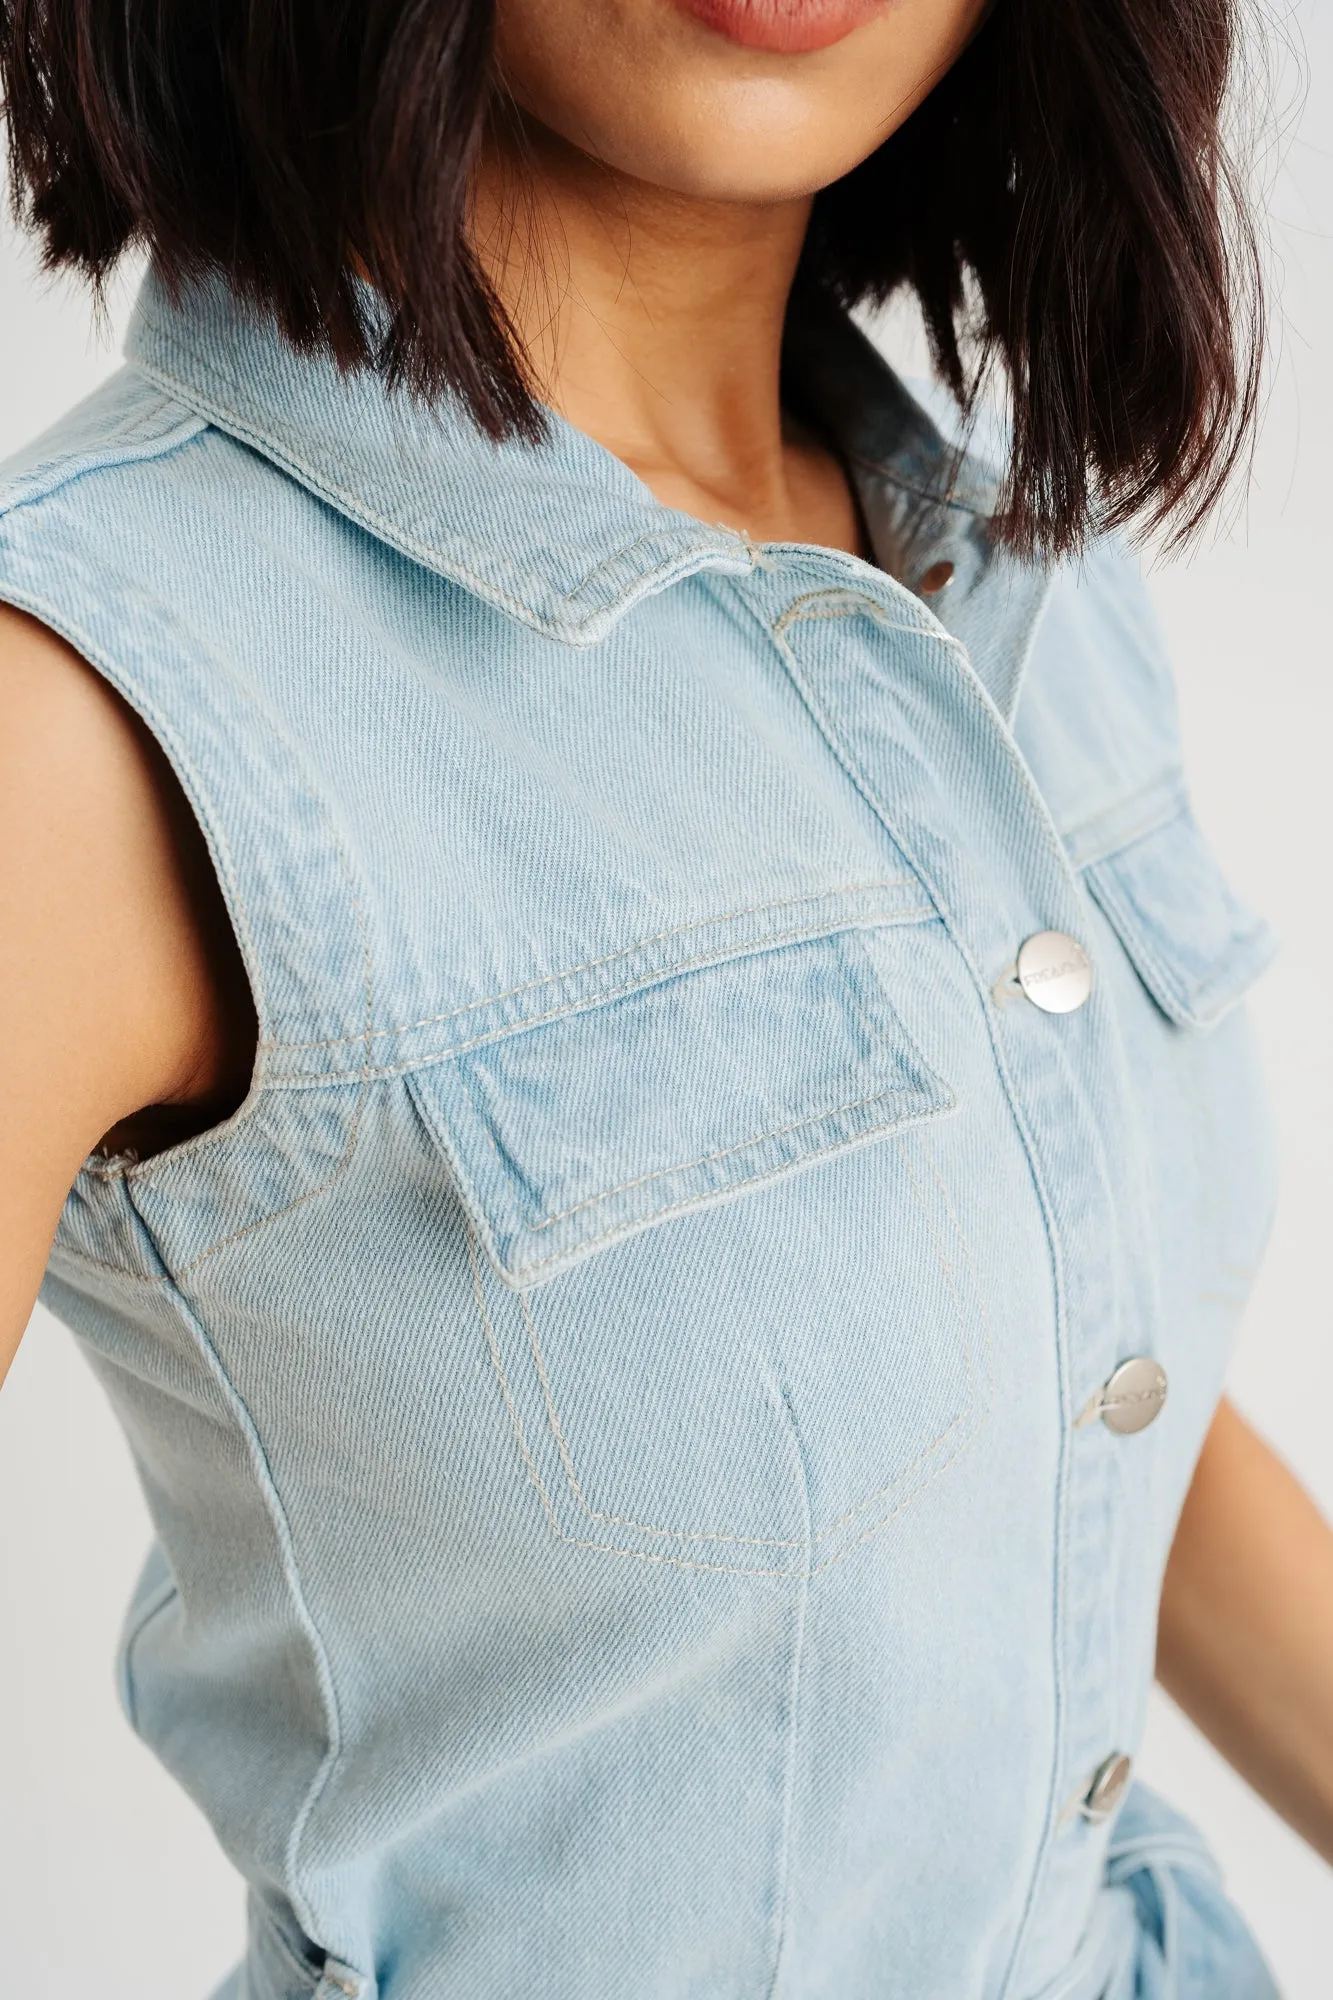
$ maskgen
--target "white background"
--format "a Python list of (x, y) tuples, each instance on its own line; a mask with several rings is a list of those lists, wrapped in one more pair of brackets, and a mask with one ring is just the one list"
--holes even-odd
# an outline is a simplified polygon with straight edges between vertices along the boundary
[[(1184, 565), (1157, 572), (1156, 593), (1176, 651), (1196, 805), (1237, 886), (1277, 923), (1286, 951), (1253, 1002), (1277, 1102), (1286, 1166), (1279, 1227), (1234, 1365), (1232, 1392), (1333, 1514), (1333, 1279), (1333, 1065), (1329, 1015), (1333, 986), (1333, 661), (1329, 481), (1333, 444), (1333, 21), (1297, 0), (1310, 77), (1303, 109), (1290, 62), (1278, 86), (1280, 161), (1270, 173), (1279, 318), (1272, 386), (1251, 495), (1224, 532)], [(134, 1742), (115, 1702), (110, 1663), (120, 1616), (149, 1531), (120, 1437), (67, 1333), (39, 1310), (0, 1405), (0, 1979), (16, 2000), (201, 2000), (239, 1952), (240, 1892), (200, 1818)], [(1249, 1793), (1160, 1696), (1139, 1768), (1203, 1824), (1290, 2000), (1326, 2000), (1333, 1991), (1333, 1875)], [(86, 302), (73, 289), (42, 286), (13, 234), (0, 235), (0, 457), (37, 431), (114, 367), (114, 346), (93, 339)]]

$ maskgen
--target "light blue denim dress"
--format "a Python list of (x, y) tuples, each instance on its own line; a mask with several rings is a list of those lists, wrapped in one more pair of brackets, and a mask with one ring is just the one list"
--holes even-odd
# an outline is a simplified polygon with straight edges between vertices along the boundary
[[(456, 409), (434, 414), (295, 352), (215, 283), (170, 299), (149, 281), (123, 372), (0, 476), (0, 594), (66, 636), (147, 720), (204, 827), (253, 985), (261, 1038), (251, 1093), (225, 1125), (146, 1162), (90, 1160), (67, 1202), (43, 1295), (84, 1344), (126, 1427), (159, 1534), (127, 1625), (120, 1672), (132, 1724), (205, 1811), (250, 1889), (250, 1946), (228, 2000), (1254, 2000), (1274, 1987), (1196, 1832), (1124, 1772), (1142, 1736), (1161, 1572), (1271, 1215), (1270, 1129), (1240, 999), (1269, 956), (1268, 936), (1226, 888), (1186, 801), (1170, 675), (1133, 564), (1110, 546), (1050, 579), (992, 545), (993, 477), (952, 448), (848, 324), (806, 338), (793, 365), (850, 463), (883, 569), (826, 548), (753, 544), (661, 506), (625, 467), (559, 420), (542, 447), (488, 444)], [(1089, 998), (1057, 1013), (1021, 951), (1046, 932), (1093, 975)], [(1108, 1381), (1134, 1358), (1166, 1371), (1166, 1402), (1133, 1434)]]

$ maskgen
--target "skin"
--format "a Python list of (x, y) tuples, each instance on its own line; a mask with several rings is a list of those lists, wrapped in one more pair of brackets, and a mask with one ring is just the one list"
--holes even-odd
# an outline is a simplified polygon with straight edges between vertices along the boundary
[[(975, 30), (983, 0), (891, 0), (842, 40), (806, 54), (743, 47), (668, 0), (499, 0), (499, 59), (514, 107), (495, 119), (476, 184), (475, 247), (527, 350), (544, 399), (627, 463), (665, 503), (766, 540), (803, 541), (864, 552), (861, 526), (842, 467), (781, 408), (778, 365), (783, 313), (813, 194), (867, 155), (925, 94)], [(149, 1151), (226, 1116), (245, 1096), (256, 1032), (243, 971), (200, 834), (160, 754), (114, 693), (61, 640), (19, 613), (0, 609), (0, 1048), (24, 1052), (0, 1065), (0, 1375), (18, 1345), (72, 1176), (95, 1145)], [(1157, 1661), (1162, 1682), (1244, 1776), (1319, 1851), (1333, 1862), (1333, 1534), (1276, 1456), (1224, 1401), (1208, 1436), (1166, 1570)]]
[(0, 1380), (29, 1316), (66, 1192), (84, 1159), (104, 1135), (111, 1152), (132, 1134), (124, 1122), (141, 1112), (140, 1131), (166, 1135), (208, 1122), (222, 1101), (238, 1096), (237, 1072), (254, 1040), (252, 1018), (237, 992), (237, 955), (227, 936), (200, 837), (152, 739), (101, 679), (58, 638), (22, 614), (0, 606), (0, 938), (0, 1038), (23, 1058), (0, 1060)]
[(862, 532), (841, 466), (781, 410), (778, 363), (784, 313), (814, 194), (873, 152), (943, 76), (979, 24), (987, 0), (892, 0), (835, 45), (797, 56), (739, 46), (667, 0), (500, 0), (497, 12), (498, 65), (517, 112), (495, 123), (477, 187), (475, 237), (485, 266), (527, 349), (544, 399), (626, 461), (664, 503), (766, 540), (805, 541), (864, 552)]

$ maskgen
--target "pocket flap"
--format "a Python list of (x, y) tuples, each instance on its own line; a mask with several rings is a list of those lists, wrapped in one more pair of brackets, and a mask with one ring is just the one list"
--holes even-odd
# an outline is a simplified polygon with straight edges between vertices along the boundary
[(1271, 929), (1233, 894), (1187, 804), (1155, 828), (1086, 866), (1085, 875), (1092, 894), (1117, 932), (1150, 993), (1171, 1021), (1197, 1028), (1209, 1028), (1221, 1020), (1271, 962), (1276, 946)]
[(450, 1158), (466, 1206), (501, 1277), (516, 1287), (533, 1284), (634, 1230), (790, 1171), (836, 1150), (949, 1111), (954, 1098), (911, 1041), (887, 998), (890, 945), (883, 931), (852, 930), (690, 971), (617, 999), (509, 1035), (411, 1075), (411, 1087), (426, 1124)]

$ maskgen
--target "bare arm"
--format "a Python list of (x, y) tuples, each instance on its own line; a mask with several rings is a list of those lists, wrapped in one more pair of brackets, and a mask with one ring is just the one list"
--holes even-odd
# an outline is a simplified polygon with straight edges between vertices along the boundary
[(182, 859), (179, 806), (159, 752), (120, 700), (76, 654), (35, 621), (0, 605), (0, 1381), (7, 1370), (29, 1317), (65, 1196), (82, 1162), (111, 1128), (147, 1105), (195, 1101), (215, 1086), (221, 1036), (209, 952), (200, 931), (187, 857)]
[(1333, 1863), (1333, 1532), (1297, 1480), (1225, 1399), (1213, 1422), (1183, 1511), (1166, 1574), (1159, 1625), (1158, 1673), (1163, 1685), (1243, 1777), (1326, 1859)]

